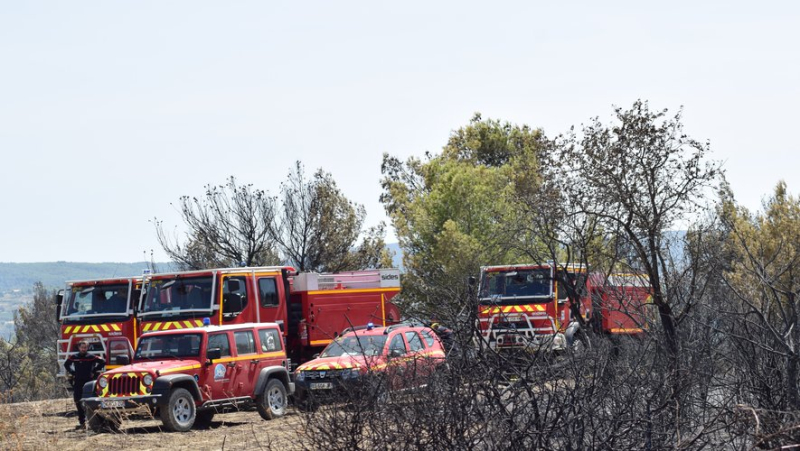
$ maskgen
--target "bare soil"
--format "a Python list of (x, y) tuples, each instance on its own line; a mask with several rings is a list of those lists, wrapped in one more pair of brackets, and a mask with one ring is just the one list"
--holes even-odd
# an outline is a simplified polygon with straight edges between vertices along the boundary
[(124, 420), (119, 433), (96, 433), (86, 430), (75, 430), (78, 423), (74, 405), (71, 398), (44, 401), (10, 404), (0, 404), (0, 450), (57, 450), (61, 451), (78, 450), (135, 449), (140, 451), (151, 450), (230, 450), (271, 449), (292, 450), (304, 448), (304, 428), (301, 414), (290, 408), (284, 417), (271, 421), (264, 421), (255, 410), (219, 414), (215, 416), (210, 428), (203, 430), (194, 430), (184, 433), (164, 432), (158, 419)]

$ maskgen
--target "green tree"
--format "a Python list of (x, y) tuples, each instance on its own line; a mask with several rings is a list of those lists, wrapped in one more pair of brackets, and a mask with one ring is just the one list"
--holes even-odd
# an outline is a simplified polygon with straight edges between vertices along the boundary
[(728, 230), (726, 245), (734, 257), (725, 274), (725, 280), (733, 295), (724, 311), (732, 312), (733, 324), (731, 332), (743, 361), (737, 369), (751, 371), (747, 376), (749, 382), (743, 391), (749, 393), (747, 401), (755, 403), (756, 407), (779, 411), (800, 410), (800, 198), (788, 195), (786, 183), (779, 182), (772, 196), (765, 201), (762, 212), (753, 213), (735, 204), (729, 195), (721, 209), (723, 221)]
[(14, 315), (15, 335), (11, 342), (0, 339), (0, 393), (6, 393), (5, 398), (12, 401), (21, 401), (51, 398), (57, 393), (55, 376), (56, 372), (56, 342), (59, 337), (59, 326), (55, 316), (53, 299), (56, 292), (50, 292), (38, 281), (34, 286), (34, 297), (31, 302), (21, 307)]
[(403, 281), (403, 297), (407, 304), (425, 310), (450, 311), (454, 316), (462, 309), (466, 277), (477, 274), (480, 265), (515, 262), (526, 239), (507, 225), (516, 221), (517, 210), (511, 205), (517, 168), (525, 167), (534, 172), (525, 182), (538, 183), (535, 174), (537, 154), (541, 138), (541, 131), (492, 120), (485, 120), (477, 113), (468, 125), (453, 132), (440, 155), (426, 154), (425, 161), (413, 157), (404, 163), (394, 157), (384, 155), (381, 200), (395, 228), (404, 256), (405, 277)]

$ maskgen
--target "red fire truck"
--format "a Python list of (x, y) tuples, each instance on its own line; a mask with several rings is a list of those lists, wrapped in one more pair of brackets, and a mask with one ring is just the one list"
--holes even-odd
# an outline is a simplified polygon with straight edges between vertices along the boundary
[(483, 338), (491, 347), (500, 350), (518, 349), (535, 352), (539, 350), (562, 351), (576, 343), (582, 343), (581, 324), (591, 326), (595, 332), (606, 334), (629, 335), (642, 333), (645, 322), (644, 306), (649, 298), (649, 288), (643, 276), (617, 274), (607, 277), (600, 274), (589, 274), (585, 266), (547, 264), (526, 264), (482, 267), (478, 296), (479, 308), (478, 317)]
[(288, 355), (295, 364), (304, 362), (320, 351), (347, 327), (369, 323), (386, 325), (399, 321), (399, 309), (390, 301), (400, 290), (399, 273), (397, 269), (346, 272), (333, 274), (296, 273), (291, 266), (223, 268), (150, 275), (145, 281), (144, 293), (138, 311), (140, 334), (151, 331), (180, 329), (201, 326), (205, 321), (213, 325), (272, 322), (280, 325), (286, 338)]
[(131, 357), (137, 337), (136, 320), (133, 309), (140, 296), (142, 277), (87, 280), (67, 282), (66, 289), (56, 297), (57, 308), (60, 325), (60, 338), (57, 343), (58, 377), (65, 377), (64, 363), (69, 354), (77, 352), (77, 343), (83, 339), (89, 341), (91, 353), (101, 356), (106, 360), (108, 369), (115, 368), (114, 361), (116, 357), (122, 355)]

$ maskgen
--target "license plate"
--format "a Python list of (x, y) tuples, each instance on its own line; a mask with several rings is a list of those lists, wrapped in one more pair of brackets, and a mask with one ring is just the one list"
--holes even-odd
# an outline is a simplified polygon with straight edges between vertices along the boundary
[(332, 389), (334, 385), (330, 382), (320, 382), (318, 383), (311, 383), (310, 385), (310, 389), (313, 390)]
[(124, 401), (120, 400), (103, 400), (105, 401), (101, 401), (101, 407), (104, 408), (120, 408), (124, 407)]

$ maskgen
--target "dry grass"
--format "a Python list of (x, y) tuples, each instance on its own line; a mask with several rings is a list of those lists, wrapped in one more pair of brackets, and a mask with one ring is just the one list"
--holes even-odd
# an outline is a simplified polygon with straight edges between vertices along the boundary
[(107, 433), (97, 434), (84, 430), (75, 430), (77, 419), (71, 397), (45, 401), (10, 404), (0, 404), (0, 450), (57, 450), (61, 451), (95, 449), (135, 449), (140, 451), (161, 449), (180, 450), (214, 450), (229, 449), (242, 450), (259, 449), (263, 450), (278, 449), (284, 450), (303, 449), (304, 434), (301, 416), (291, 408), (283, 419), (266, 422), (254, 411), (238, 412), (216, 415), (210, 429), (178, 433), (162, 432), (160, 421), (154, 420), (123, 421), (120, 433)]

